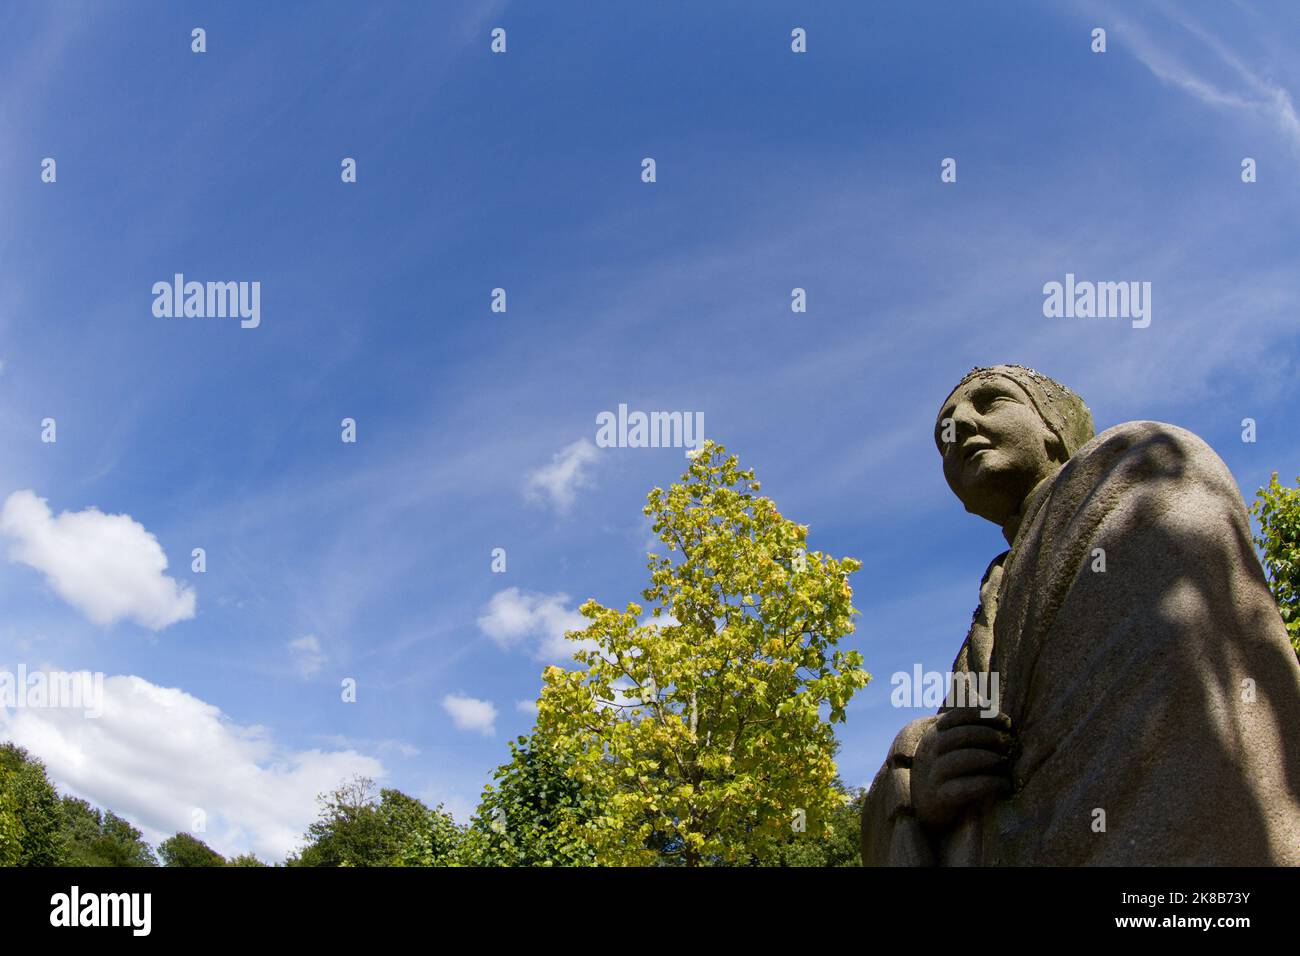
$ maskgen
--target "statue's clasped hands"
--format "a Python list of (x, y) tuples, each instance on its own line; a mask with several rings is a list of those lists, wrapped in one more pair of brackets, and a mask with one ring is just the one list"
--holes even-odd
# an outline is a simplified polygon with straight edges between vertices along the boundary
[(1000, 712), (993, 716), (983, 716), (979, 708), (963, 707), (944, 712), (927, 728), (916, 750), (911, 772), (911, 795), (917, 818), (922, 825), (931, 828), (946, 828), (966, 809), (1011, 793), (1011, 758), (1014, 741), (1010, 719)]

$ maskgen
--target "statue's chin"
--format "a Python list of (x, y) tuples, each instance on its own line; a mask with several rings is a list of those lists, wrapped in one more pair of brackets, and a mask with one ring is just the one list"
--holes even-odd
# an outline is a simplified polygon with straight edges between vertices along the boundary
[(966, 511), (1002, 527), (1019, 511), (1029, 493), (1043, 476), (1015, 462), (1008, 462), (996, 456), (985, 453), (967, 463), (960, 492), (954, 488)]
[(986, 520), (1000, 527), (1004, 526), (1016, 509), (992, 508), (986, 506), (966, 504), (964, 509), (969, 513)]
[(1008, 493), (1016, 483), (1005, 475), (994, 477), (979, 486), (969, 489), (970, 493), (959, 496), (966, 511), (1002, 527), (1018, 508), (1024, 496)]

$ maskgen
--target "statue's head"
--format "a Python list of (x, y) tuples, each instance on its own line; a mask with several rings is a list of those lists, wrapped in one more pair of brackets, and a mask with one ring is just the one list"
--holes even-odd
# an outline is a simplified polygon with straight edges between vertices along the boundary
[(1037, 483), (1053, 474), (1066, 460), (1095, 434), (1091, 413), (1080, 397), (1061, 384), (1033, 370), (1012, 364), (973, 369), (960, 381), (941, 406), (935, 428), (935, 440), (942, 458), (945, 479), (968, 511), (1003, 526), (1018, 510)]

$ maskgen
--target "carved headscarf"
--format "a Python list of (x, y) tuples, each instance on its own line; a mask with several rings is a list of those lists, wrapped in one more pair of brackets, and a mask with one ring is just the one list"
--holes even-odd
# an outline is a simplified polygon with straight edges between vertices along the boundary
[(950, 392), (941, 405), (941, 410), (953, 393), (973, 379), (998, 376), (1011, 379), (1026, 393), (1042, 420), (1061, 442), (1068, 458), (1096, 434), (1091, 412), (1081, 398), (1067, 387), (1032, 369), (1017, 365), (998, 365), (992, 367), (971, 369)]

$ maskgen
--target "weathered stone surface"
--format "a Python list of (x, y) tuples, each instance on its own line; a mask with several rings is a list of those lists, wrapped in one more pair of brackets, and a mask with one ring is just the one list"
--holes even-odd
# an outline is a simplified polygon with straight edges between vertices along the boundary
[[(949, 483), (971, 511), (1001, 523), (1012, 547), (1002, 558), (995, 594), (986, 593), (953, 670), (990, 666), (1000, 676), (1000, 710), (1009, 718), (1014, 742), (1005, 771), (1013, 785), (1011, 794), (968, 801), (952, 819), (926, 823), (950, 811), (952, 786), (927, 761), (927, 736), (946, 733), (934, 718), (910, 723), (899, 736), (863, 807), (863, 859), (869, 865), (1049, 864), (1244, 865), (1300, 863), (1300, 670), (1252, 547), (1245, 505), (1226, 466), (1203, 441), (1185, 430), (1154, 422), (1128, 422), (1087, 440), (1086, 408), (1065, 388), (1004, 365), (965, 380), (943, 408), (961, 420), (961, 435), (952, 443), (939, 442)], [(898, 808), (896, 752), (910, 753), (907, 791), (926, 816)], [(1008, 497), (990, 486), (1000, 482), (1029, 492)], [(1099, 549), (1105, 553), (1105, 571), (1097, 570)]]

